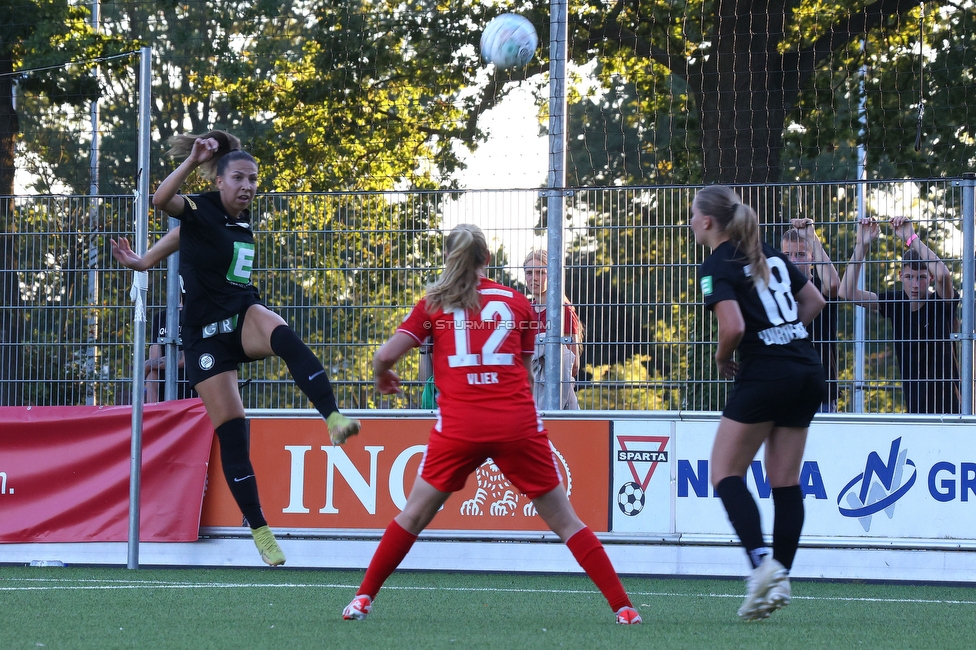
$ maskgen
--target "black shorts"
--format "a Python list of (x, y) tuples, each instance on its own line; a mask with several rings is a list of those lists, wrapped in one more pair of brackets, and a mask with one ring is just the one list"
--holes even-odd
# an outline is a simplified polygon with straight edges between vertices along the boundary
[(754, 362), (742, 368), (726, 403), (723, 416), (740, 423), (749, 424), (772, 421), (776, 427), (807, 428), (816, 412), (820, 410), (825, 392), (825, 374), (821, 364), (809, 364), (779, 359)]
[(185, 369), (189, 387), (195, 387), (198, 383), (221, 373), (232, 370), (236, 371), (241, 363), (247, 363), (256, 360), (247, 356), (243, 349), (242, 340), (242, 330), (246, 311), (253, 304), (261, 304), (256, 301), (245, 306), (239, 314), (208, 325), (203, 328), (184, 326), (181, 333), (185, 358)]

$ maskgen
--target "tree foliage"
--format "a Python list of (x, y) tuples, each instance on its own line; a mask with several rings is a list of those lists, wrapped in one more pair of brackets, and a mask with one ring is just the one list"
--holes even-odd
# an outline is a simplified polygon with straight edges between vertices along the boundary
[[(60, 0), (0, 0), (0, 14), (4, 17), (0, 25), (0, 300), (5, 307), (0, 314), (0, 375), (8, 379), (0, 389), (0, 404), (19, 404), (22, 400), (20, 379), (25, 356), (20, 343), (27, 329), (19, 308), (23, 302), (20, 291), (18, 226), (12, 201), (8, 198), (14, 191), (14, 155), (17, 138), (23, 127), (15, 102), (15, 70), (33, 66), (42, 67), (56, 58), (58, 49), (71, 53), (88, 53), (93, 45), (94, 40), (82, 21), (84, 12)], [(85, 79), (75, 74), (55, 78), (44, 75), (22, 81), (24, 89), (54, 94), (71, 87), (80, 97), (85, 91)]]
[[(851, 178), (851, 153), (860, 142), (873, 151), (873, 177), (957, 175), (969, 169), (976, 156), (972, 130), (974, 52), (972, 3), (925, 2), (925, 18), (921, 25), (917, 0), (762, 0), (695, 0), (641, 3), (590, 0), (577, 6), (572, 55), (577, 64), (595, 60), (601, 87), (574, 108), (583, 134), (574, 147), (574, 158), (587, 162), (587, 149), (599, 150), (598, 139), (624, 142), (602, 166), (579, 165), (573, 184), (654, 183), (758, 183), (785, 180), (783, 171), (812, 170), (799, 178)], [(857, 85), (862, 66), (866, 66), (867, 131), (859, 136)], [(914, 151), (919, 94), (927, 104), (921, 152)], [(919, 38), (926, 42), (924, 66), (920, 67)]]
[[(577, 65), (592, 67), (594, 79), (570, 107), (568, 179), (574, 187), (720, 183), (759, 185), (739, 189), (769, 227), (769, 242), (783, 230), (775, 225), (793, 216), (846, 220), (857, 217), (853, 189), (823, 201), (810, 192), (763, 184), (784, 180), (848, 180), (857, 178), (858, 145), (867, 148), (869, 178), (958, 176), (976, 163), (976, 143), (972, 132), (976, 63), (972, 3), (925, 2), (923, 20), (918, 2), (835, 0), (750, 1), (733, 0), (633, 3), (593, 0), (576, 5), (571, 51)], [(638, 194), (627, 200), (582, 208), (590, 228), (567, 261), (569, 297), (596, 307), (585, 308), (596, 375), (632, 373), (629, 359), (641, 359), (649, 376), (682, 377), (661, 372), (672, 366), (671, 333), (659, 331), (660, 306), (680, 305), (681, 315), (665, 322), (700, 324), (680, 340), (693, 342), (676, 355), (696, 364), (696, 377), (711, 369), (711, 356), (699, 354), (693, 341), (712, 341), (707, 314), (696, 312), (697, 287), (681, 287), (667, 271), (677, 262), (693, 267), (700, 254), (693, 245), (661, 247), (654, 228), (685, 223), (690, 200), (646, 203)], [(713, 408), (721, 394), (717, 382), (701, 382), (679, 400), (689, 408)], [(925, 104), (919, 148), (915, 150), (920, 97)], [(633, 304), (656, 306), (634, 314)]]

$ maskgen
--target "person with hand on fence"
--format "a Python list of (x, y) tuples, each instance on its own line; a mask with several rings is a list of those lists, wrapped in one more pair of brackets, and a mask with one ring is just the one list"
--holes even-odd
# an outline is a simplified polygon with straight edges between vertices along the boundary
[(821, 359), (827, 379), (827, 389), (820, 411), (826, 413), (837, 412), (839, 392), (837, 348), (838, 334), (838, 295), (840, 278), (815, 231), (813, 220), (808, 218), (794, 218), (790, 220), (791, 228), (785, 231), (781, 239), (781, 250), (800, 271), (821, 292), (827, 304), (808, 327), (810, 338)]
[[(149, 355), (145, 362), (145, 403), (154, 403), (159, 402), (165, 381), (166, 361), (164, 346), (166, 335), (166, 310), (161, 310), (154, 316), (150, 330), (153, 338), (149, 348)], [(127, 238), (110, 239), (113, 257), (124, 267), (139, 271), (146, 271), (179, 249), (179, 226), (168, 232), (147, 250), (145, 255), (140, 257), (133, 251)], [(178, 364), (177, 399), (196, 397), (186, 380), (185, 365), (185, 357), (181, 343), (178, 348)], [(180, 282), (181, 293), (180, 297), (179, 328), (182, 329), (183, 285), (182, 278)]]
[[(548, 288), (547, 250), (537, 249), (530, 252), (525, 258), (524, 267), (527, 287), (532, 296), (532, 303), (537, 316), (537, 336), (532, 361), (533, 385), (533, 396), (537, 406), (542, 409), (545, 384), (546, 322), (546, 299)], [(572, 338), (572, 343), (562, 345), (562, 370), (560, 388), (560, 410), (580, 410), (575, 389), (575, 379), (579, 372), (582, 349), (583, 327), (575, 308), (564, 295), (563, 298), (564, 311), (563, 318), (563, 334)]]
[(373, 363), (375, 382), (380, 394), (394, 394), (400, 391), (400, 379), (392, 368), (400, 358), (433, 336), (433, 365), (439, 391), (439, 413), (407, 503), (385, 531), (353, 601), (343, 610), (343, 620), (363, 620), (371, 612), (375, 596), (450, 495), (463, 487), (468, 476), (489, 457), (511, 483), (530, 498), (540, 516), (564, 542), (610, 604), (618, 624), (642, 623), (599, 540), (577, 516), (566, 494), (554, 455), (532, 398), (531, 356), (534, 345), (534, 312), (525, 295), (485, 278), (490, 255), (484, 235), (477, 226), (462, 224), (454, 228), (445, 240), (445, 268), (394, 334), (375, 353)]
[(956, 324), (959, 296), (954, 287), (951, 273), (943, 261), (916, 235), (910, 218), (897, 215), (888, 221), (894, 235), (904, 242), (905, 249), (900, 270), (901, 291), (888, 289), (880, 294), (858, 288), (858, 278), (871, 246), (880, 236), (881, 226), (871, 218), (860, 219), (857, 229), (855, 248), (841, 283), (840, 297), (879, 313), (891, 322), (893, 330), (893, 343), (901, 372), (904, 403), (908, 413), (929, 414), (960, 414), (959, 375), (952, 338)]
[[(255, 475), (248, 452), (245, 412), (238, 386), (238, 365), (276, 355), (285, 361), (295, 381), (327, 423), (332, 444), (341, 444), (360, 431), (360, 423), (339, 413), (331, 384), (322, 364), (283, 319), (264, 305), (251, 279), (255, 250), (249, 210), (257, 189), (258, 165), (252, 156), (241, 149), (238, 138), (222, 131), (211, 131), (203, 135), (179, 135), (171, 138), (170, 156), (184, 160), (158, 187), (153, 197), (153, 205), (179, 221), (180, 274), (186, 290), (182, 336), (188, 380), (203, 401), (219, 440), (222, 466), (227, 483), (250, 528), (262, 559), (271, 566), (284, 564), (285, 558), (262, 512)], [(218, 190), (191, 196), (179, 195), (179, 189), (195, 169), (214, 182)], [(176, 250), (173, 241), (161, 242), (165, 245), (129, 262), (128, 267), (141, 270)], [(131, 258), (127, 241), (113, 242), (120, 259)]]
[[(152, 403), (159, 402), (163, 396), (163, 391), (165, 384), (167, 367), (164, 347), (168, 338), (167, 326), (166, 321), (167, 313), (164, 309), (158, 311), (153, 318), (150, 330), (152, 334), (153, 340), (149, 347), (149, 355), (145, 362), (146, 370), (145, 382), (146, 386), (146, 403)], [(181, 341), (177, 346), (177, 366), (176, 399), (187, 399), (195, 396), (186, 379), (185, 360)], [(176, 338), (180, 340), (182, 325), (182, 293), (181, 291), (178, 320), (178, 328)]]
[[(744, 620), (762, 619), (790, 602), (791, 590), (788, 575), (797, 550), (804, 517), (803, 496), (798, 479), (809, 425), (823, 398), (825, 378), (821, 361), (809, 339), (806, 327), (825, 306), (823, 295), (783, 254), (760, 242), (758, 216), (731, 188), (716, 185), (699, 190), (693, 201), (690, 227), (697, 242), (712, 251), (699, 270), (699, 280), (706, 306), (718, 318), (718, 344), (715, 357), (720, 376), (735, 379), (716, 432), (710, 463), (712, 484), (753, 567), (747, 581), (747, 595), (737, 614)], [(744, 482), (746, 473), (761, 445), (765, 444), (765, 465), (772, 490), (774, 513), (772, 551), (765, 544), (757, 504)]]

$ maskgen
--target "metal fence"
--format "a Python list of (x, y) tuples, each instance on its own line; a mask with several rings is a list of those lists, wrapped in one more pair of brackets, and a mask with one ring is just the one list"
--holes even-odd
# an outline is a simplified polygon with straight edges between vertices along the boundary
[[(536, 190), (307, 194), (258, 195), (251, 213), (259, 249), (253, 278), (266, 303), (289, 322), (324, 362), (345, 408), (419, 407), (421, 389), (416, 354), (404, 358), (399, 369), (406, 382), (404, 398), (386, 398), (372, 388), (370, 360), (374, 350), (389, 336), (440, 269), (442, 234), (461, 221), (482, 226), (493, 251), (492, 277), (525, 291), (522, 262), (529, 250), (545, 247), (545, 202)], [(696, 271), (708, 252), (694, 242), (687, 224), (694, 187), (574, 189), (565, 201), (565, 292), (580, 314), (585, 330), (577, 392), (582, 409), (719, 410), (732, 383), (717, 378), (713, 362), (716, 322), (704, 308)], [(131, 402), (134, 312), (129, 296), (132, 275), (112, 260), (109, 238), (132, 237), (134, 203), (132, 197), (34, 196), (0, 200), (3, 224), (2, 286), (4, 305), (0, 323), (0, 404), (15, 405), (121, 404)], [(963, 298), (959, 313), (972, 315), (973, 286), (963, 286), (964, 245), (964, 226), (972, 229), (972, 181), (928, 181), (810, 184), (738, 188), (761, 216), (765, 241), (777, 247), (791, 217), (809, 217), (839, 274), (843, 275), (854, 244), (857, 219), (863, 214), (884, 221), (895, 215), (910, 216), (920, 237), (946, 263)], [(901, 383), (890, 322), (867, 310), (842, 302), (838, 307), (838, 411), (887, 413), (903, 411)], [(304, 408), (308, 405), (277, 358), (241, 366), (242, 395), (248, 408)], [(884, 225), (865, 265), (864, 286), (874, 292), (897, 287), (903, 246)], [(166, 306), (166, 266), (150, 273), (149, 314)], [(970, 336), (956, 327), (953, 339), (958, 357)], [(972, 363), (962, 363), (962, 384), (972, 386)], [(158, 212), (150, 223), (164, 229), (167, 219)], [(151, 243), (163, 232), (150, 232)]]

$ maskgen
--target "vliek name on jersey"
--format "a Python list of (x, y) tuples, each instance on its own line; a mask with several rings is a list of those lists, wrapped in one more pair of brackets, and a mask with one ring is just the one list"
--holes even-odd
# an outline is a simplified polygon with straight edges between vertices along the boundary
[(759, 332), (758, 336), (767, 346), (772, 345), (784, 345), (793, 340), (798, 340), (808, 338), (808, 333), (802, 322), (798, 322), (791, 324), (786, 324), (766, 329)]
[(476, 385), (499, 384), (498, 373), (494, 372), (483, 372), (479, 373), (467, 373), (467, 381), (469, 385)]

